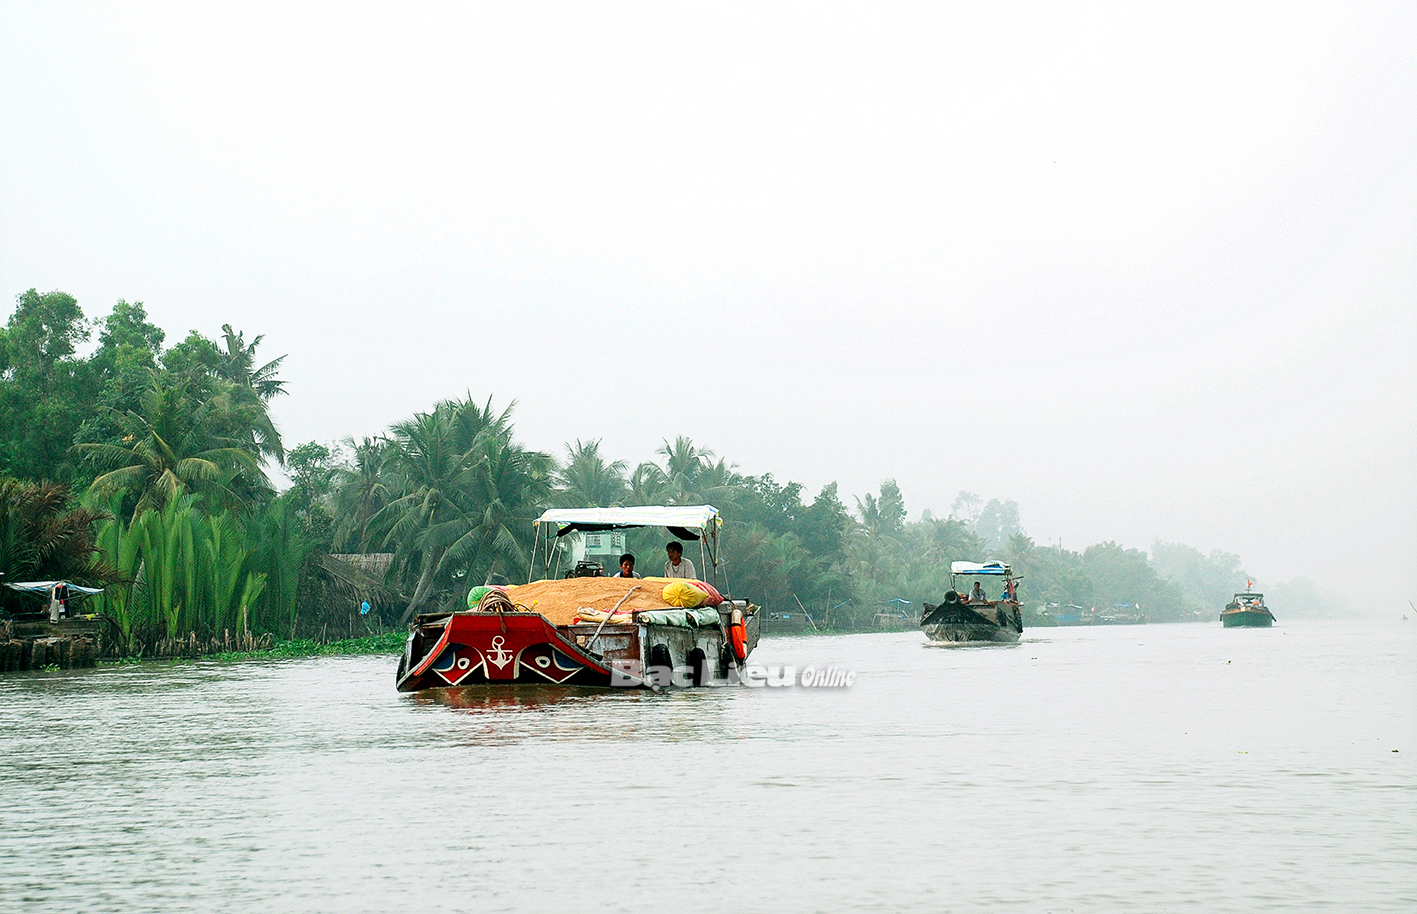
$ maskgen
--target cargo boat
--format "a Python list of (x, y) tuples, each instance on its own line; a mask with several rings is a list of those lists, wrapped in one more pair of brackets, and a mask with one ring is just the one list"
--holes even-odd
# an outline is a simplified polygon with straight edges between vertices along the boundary
[(1276, 619), (1265, 604), (1263, 593), (1247, 592), (1235, 593), (1231, 601), (1219, 615), (1224, 627), (1271, 627)]
[[(759, 608), (750, 601), (720, 594), (719, 530), (723, 522), (716, 507), (706, 506), (548, 509), (537, 520), (528, 584), (487, 590), (468, 610), (415, 616), (395, 678), (400, 692), (452, 686), (541, 684), (582, 687), (656, 688), (732, 683), (758, 641), (761, 625)], [(659, 525), (677, 539), (697, 543), (705, 579), (694, 586), (708, 594), (705, 606), (676, 606), (663, 599), (668, 587), (683, 579), (607, 577), (582, 562), (564, 578), (553, 577), (553, 563), (563, 555), (562, 538), (575, 533), (590, 534)], [(540, 579), (533, 580), (539, 557), (544, 560)]]
[[(999, 562), (980, 563), (953, 562), (951, 566), (951, 588), (940, 605), (925, 602), (920, 627), (931, 641), (960, 643), (983, 642), (1013, 643), (1019, 641), (1023, 628), (1016, 590), (1023, 578), (1015, 578), (1009, 565)], [(971, 602), (967, 594), (960, 594), (957, 586), (959, 577), (1002, 578), (1004, 586), (1003, 600)]]

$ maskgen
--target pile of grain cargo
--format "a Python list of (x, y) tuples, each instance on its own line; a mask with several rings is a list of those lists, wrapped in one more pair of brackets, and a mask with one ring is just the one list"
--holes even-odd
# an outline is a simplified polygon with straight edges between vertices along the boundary
[(585, 577), (559, 580), (540, 581), (506, 588), (507, 596), (521, 608), (542, 614), (555, 626), (572, 624), (577, 611), (583, 607), (608, 612), (619, 605), (621, 612), (673, 608), (661, 598), (665, 580), (609, 577)]

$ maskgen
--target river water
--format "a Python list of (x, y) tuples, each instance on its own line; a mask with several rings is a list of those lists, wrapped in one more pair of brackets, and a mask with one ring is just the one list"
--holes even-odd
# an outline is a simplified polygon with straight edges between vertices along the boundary
[(930, 647), (918, 632), (763, 639), (754, 661), (856, 672), (849, 688), (723, 688), (664, 693), (454, 690), (410, 696), (393, 691), (394, 657), (133, 666), (0, 676), (0, 912), (304, 912), (649, 910), (782, 912), (839, 910), (1040, 912), (1417, 911), (1417, 622), (1352, 623), (1291, 621), (1267, 630), (1222, 630), (1220, 623), (1029, 630), (1017, 646)]

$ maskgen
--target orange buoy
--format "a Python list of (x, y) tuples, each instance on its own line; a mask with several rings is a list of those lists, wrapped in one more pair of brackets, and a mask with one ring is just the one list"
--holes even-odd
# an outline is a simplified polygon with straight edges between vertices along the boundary
[(746, 660), (748, 651), (746, 637), (746, 629), (742, 611), (736, 608), (731, 612), (728, 627), (729, 642), (736, 661), (740, 663)]

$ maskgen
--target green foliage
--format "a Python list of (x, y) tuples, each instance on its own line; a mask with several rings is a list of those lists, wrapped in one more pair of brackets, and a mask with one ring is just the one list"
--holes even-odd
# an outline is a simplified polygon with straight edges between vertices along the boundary
[[(102, 322), (98, 348), (89, 361), (89, 367), (98, 390), (95, 402), (97, 409), (87, 414), (73, 437), (78, 442), (117, 442), (125, 434), (113, 417), (140, 409), (143, 393), (150, 387), (158, 366), (164, 334), (162, 330), (149, 323), (142, 303), (129, 303), (120, 299), (108, 317)], [(92, 483), (92, 469), (80, 463), (75, 480), (76, 489)]]
[(89, 503), (103, 508), (106, 516), (95, 525), (96, 544), (102, 555), (116, 569), (117, 581), (92, 600), (94, 611), (105, 614), (118, 628), (122, 650), (129, 650), (134, 642), (134, 628), (138, 621), (138, 606), (133, 594), (133, 586), (138, 580), (142, 566), (142, 536), (131, 531), (122, 508), (125, 493), (115, 492), (108, 497), (106, 505), (92, 489), (86, 498)]
[(1151, 563), (1162, 577), (1177, 584), (1195, 610), (1218, 613), (1231, 598), (1234, 593), (1244, 589), (1247, 578), (1246, 572), (1240, 566), (1240, 556), (1215, 550), (1207, 557), (1193, 547), (1177, 543), (1163, 543), (1157, 539), (1151, 550)]
[(335, 534), (335, 523), (329, 507), (333, 499), (333, 483), (340, 470), (337, 452), (315, 442), (307, 442), (290, 451), (287, 457), (286, 469), (293, 483), (289, 494), (295, 501), (297, 509), (303, 516), (314, 539), (324, 550), (332, 547)]
[(286, 469), (298, 493), (301, 506), (307, 508), (330, 493), (331, 485), (337, 471), (334, 454), (330, 449), (316, 442), (307, 442), (291, 450), (287, 456)]
[(285, 393), (284, 384), (277, 375), (280, 365), (286, 356), (282, 355), (258, 367), (255, 363), (255, 352), (264, 336), (259, 334), (248, 344), (244, 342), (244, 333), (233, 330), (230, 324), (222, 325), (224, 349), (219, 349), (214, 371), (216, 375), (234, 386), (250, 390), (263, 402)]
[(392, 498), (385, 468), (389, 455), (389, 444), (385, 439), (365, 437), (358, 445), (350, 438), (343, 442), (353, 454), (350, 462), (337, 464), (331, 481), (333, 500), (332, 509), (332, 535), (334, 548), (342, 552), (361, 552), (370, 549), (369, 522)]
[[(68, 487), (55, 483), (36, 483), (0, 478), (0, 567), (9, 581), (42, 580), (63, 580), (82, 585), (103, 587), (119, 579), (120, 573), (101, 556), (95, 528), (109, 516), (100, 508), (75, 504)], [(34, 599), (7, 588), (0, 588), (0, 610), (15, 612), (34, 608)]]
[(320, 643), (310, 639), (293, 640), (278, 642), (270, 649), (247, 652), (233, 652), (210, 655), (210, 659), (220, 661), (230, 661), (246, 659), (294, 659), (317, 656), (391, 655), (402, 651), (407, 635), (403, 630), (365, 637), (339, 640), (327, 643)]
[(1192, 608), (1176, 584), (1161, 579), (1143, 551), (1121, 547), (1113, 541), (1088, 546), (1082, 557), (1082, 567), (1094, 584), (1094, 603), (1099, 610), (1121, 604), (1138, 605), (1151, 621), (1182, 621), (1191, 619)]
[[(269, 532), (280, 523), (263, 516), (249, 527), (228, 512), (205, 513), (195, 496), (188, 495), (168, 501), (161, 509), (147, 509), (129, 521), (124, 514), (110, 514), (96, 525), (98, 547), (116, 567), (118, 581), (93, 600), (94, 609), (114, 621), (124, 649), (136, 649), (139, 644), (194, 632), (205, 638), (236, 630), (287, 631), (292, 608), (285, 602), (273, 607), (261, 601), (271, 562), (291, 560), (275, 550), (261, 548), (271, 541), (291, 546), (290, 539), (274, 539)], [(122, 492), (109, 496), (111, 505), (122, 503)], [(276, 564), (276, 573), (290, 574), (284, 564)], [(270, 510), (284, 516), (275, 504)]]
[[(514, 441), (510, 407), (494, 412), (491, 401), (448, 400), (344, 449), (308, 441), (286, 453), (267, 406), (286, 391), (278, 373), (284, 358), (257, 357), (263, 336), (247, 337), (226, 323), (215, 341), (195, 331), (164, 351), (165, 332), (150, 323), (142, 302), (120, 301), (92, 327), (71, 295), (29, 290), (0, 332), (0, 471), (21, 479), (0, 484), (0, 562), (9, 575), (111, 583), (96, 601), (131, 648), (160, 637), (248, 630), (292, 639), (277, 650), (309, 651), (293, 639), (373, 630), (403, 611), (404, 618), (430, 606), (458, 604), (475, 583), (520, 581), (528, 565), (533, 519), (548, 505), (714, 504), (726, 517), (720, 584), (765, 606), (808, 606), (821, 619), (844, 607), (868, 620), (879, 602), (941, 600), (953, 560), (1007, 559), (1025, 579), (1025, 602), (1104, 607), (1139, 603), (1153, 620), (1191, 618), (1229, 596), (1244, 576), (1237, 555), (1157, 542), (1151, 554), (1100, 542), (1081, 553), (1038, 547), (1022, 528), (1018, 503), (960, 491), (948, 518), (908, 519), (905, 495), (893, 479), (855, 501), (854, 517), (832, 482), (807, 503), (801, 483), (741, 474), (730, 460), (684, 436), (664, 440), (653, 459), (634, 466), (603, 453), (600, 440), (568, 442), (563, 463)], [(645, 529), (628, 535), (643, 574), (657, 574), (664, 560), (665, 532)], [(394, 558), (383, 581), (328, 552), (390, 552)], [(1297, 581), (1288, 586), (1294, 603), (1328, 612), (1328, 596)], [(285, 465), (294, 485), (278, 498), (262, 468), (270, 462)], [(86, 487), (85, 504), (73, 506), (67, 489), (41, 486), (44, 478)], [(86, 360), (77, 354), (96, 326), (99, 347)], [(380, 607), (367, 617), (356, 614), (364, 598)]]
[(1014, 571), (1024, 577), (1023, 592), (1030, 603), (1055, 603), (1062, 607), (1074, 606), (1091, 609), (1096, 597), (1093, 580), (1083, 568), (1083, 558), (1080, 553), (1051, 548), (1031, 546), (1013, 558)]
[(318, 544), (300, 515), (298, 495), (288, 491), (269, 505), (256, 525), (257, 546), (254, 555), (254, 567), (264, 575), (252, 613), (252, 629), (256, 631), (288, 633), (293, 639), (298, 629), (302, 583), (309, 573), (308, 563), (317, 553)]
[(725, 534), (724, 549), (729, 559), (729, 580), (734, 594), (767, 605), (790, 605), (798, 601), (814, 606), (845, 598), (852, 588), (840, 548), (851, 521), (836, 496), (836, 485), (826, 486), (810, 506), (801, 501), (802, 486), (794, 481), (781, 486), (768, 474), (758, 477), (745, 477), (737, 480), (736, 505), (737, 517)]
[(862, 499), (858, 499), (858, 509), (860, 513), (862, 525), (870, 536), (898, 537), (903, 528), (906, 517), (906, 513), (903, 497), (895, 480), (887, 480), (881, 483), (879, 498), (869, 493)]
[(240, 440), (214, 434), (210, 404), (196, 403), (186, 398), (179, 387), (164, 383), (164, 379), (153, 373), (150, 384), (141, 397), (139, 410), (111, 414), (121, 436), (117, 443), (80, 443), (72, 449), (88, 458), (100, 473), (92, 484), (100, 494), (124, 490), (139, 493), (133, 509), (134, 518), (148, 510), (161, 510), (168, 502), (188, 492), (200, 497), (212, 509), (239, 509), (270, 485), (260, 471), (255, 452)]
[(391, 498), (368, 522), (369, 537), (395, 554), (394, 572), (411, 594), (404, 616), (406, 620), (435, 598), (459, 602), (471, 585), (488, 581), (520, 579), (529, 560), (533, 520), (549, 501), (554, 463), (547, 454), (527, 450), (511, 440), (510, 406), (500, 414), (493, 413), (490, 399), (481, 408), (470, 399), (440, 402), (431, 413), (421, 413), (392, 427), (386, 464)]
[(625, 505), (629, 490), (625, 471), (627, 466), (624, 460), (606, 462), (600, 453), (600, 442), (596, 440), (584, 443), (578, 440), (572, 445), (566, 445), (567, 458), (565, 464), (555, 472), (556, 501), (559, 505), (569, 507), (612, 507)]
[(991, 499), (985, 506), (979, 515), (974, 525), (975, 532), (983, 541), (986, 551), (992, 554), (1001, 554), (1006, 550), (1012, 537), (1022, 532), (1019, 519), (1019, 506), (1012, 500)]
[(0, 337), (0, 473), (23, 479), (71, 482), (76, 469), (67, 451), (97, 391), (88, 364), (75, 356), (77, 346), (88, 339), (91, 331), (75, 298), (62, 292), (39, 293), (34, 288), (18, 296), (17, 306)]

